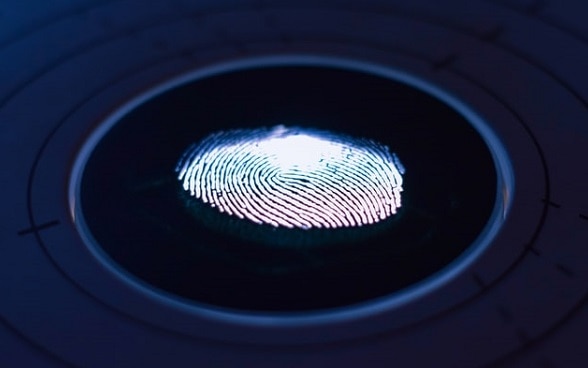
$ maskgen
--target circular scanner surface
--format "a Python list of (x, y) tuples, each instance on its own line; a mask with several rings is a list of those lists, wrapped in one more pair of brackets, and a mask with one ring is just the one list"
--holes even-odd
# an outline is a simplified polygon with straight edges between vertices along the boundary
[[(74, 172), (75, 210), (78, 227), (103, 262), (111, 262), (120, 274), (197, 305), (260, 312), (295, 312), (350, 307), (369, 302), (398, 302), (407, 296), (402, 291), (423, 293), (486, 246), (504, 214), (502, 170), (492, 158), (502, 149), (492, 137), (482, 137), (475, 124), (482, 125), (436, 96), (397, 77), (370, 70), (370, 66), (345, 60), (293, 57), (291, 61), (267, 58), (205, 72), (199, 71), (149, 93), (103, 123), (84, 146)], [(305, 206), (298, 201), (285, 202), (300, 189), (300, 180), (281, 183), (257, 176), (259, 155), (276, 157), (276, 153), (267, 153), (268, 147), (280, 153), (280, 165), (293, 166), (279, 175), (323, 175), (313, 182), (321, 190), (314, 194), (302, 189), (312, 203)], [(360, 211), (370, 212), (370, 204), (353, 212), (354, 202), (379, 201), (377, 191), (390, 192), (388, 199), (396, 204), (375, 221)], [(324, 218), (330, 206), (349, 215), (339, 227), (326, 222), (321, 226), (292, 223), (306, 210), (314, 220)], [(389, 173), (373, 180), (378, 171), (368, 172), (375, 163), (365, 158), (354, 161), (351, 157), (362, 149), (362, 144), (375, 146)], [(234, 199), (231, 184), (221, 185), (237, 170), (237, 180), (252, 191)], [(297, 132), (293, 148), (287, 141), (271, 142), (272, 137), (285, 135), (290, 130)], [(187, 182), (183, 175), (191, 164), (211, 173), (207, 179), (199, 179), (200, 172), (192, 171)], [(198, 186), (210, 199), (200, 201), (191, 181), (203, 180)], [(327, 150), (337, 141), (343, 158), (334, 158)], [(248, 158), (239, 164), (242, 146), (251, 147)], [(252, 196), (249, 212), (235, 208)], [(308, 156), (323, 168), (310, 167), (301, 160)], [(371, 189), (360, 183), (367, 178), (376, 182)], [(212, 152), (198, 158), (199, 145)], [(322, 139), (320, 149), (311, 148), (318, 136)], [(226, 205), (223, 198), (228, 198), (236, 204)]]
[[(583, 78), (588, 60), (586, 1), (458, 0), (379, 0), (171, 1), (107, 0), (52, 1), (27, 0), (0, 3), (0, 202), (0, 365), (10, 367), (327, 367), (418, 367), (491, 368), (586, 367), (588, 355), (584, 347), (588, 329), (588, 194), (588, 172), (581, 163), (588, 154), (588, 91)], [(269, 310), (267, 306), (223, 306), (182, 296), (143, 280), (112, 258), (81, 222), (81, 207), (72, 204), (72, 168), (78, 159), (74, 177), (81, 180), (84, 164), (132, 114), (182, 88), (239, 71), (287, 67), (345, 70), (400, 82), (459, 112), (491, 151), (497, 178), (497, 205), (480, 236), (490, 240), (486, 245), (477, 239), (454, 261), (420, 281), (376, 297), (337, 307), (289, 306), (289, 310)], [(280, 125), (375, 141), (389, 148), (404, 166), (402, 202), (388, 227), (341, 236), (264, 237), (228, 222), (209, 222), (182, 204), (176, 207), (186, 220), (214, 234), (222, 232), (224, 237), (269, 249), (310, 249), (313, 254), (361, 244), (384, 235), (406, 219), (415, 207), (414, 191), (430, 179), (411, 149), (421, 141), (392, 142), (385, 129), (377, 130), (362, 121), (355, 133), (337, 123), (328, 126), (312, 113), (312, 120), (268, 122), (238, 120), (233, 127), (219, 126), (183, 137), (185, 145), (170, 153), (165, 165), (176, 165), (186, 148), (219, 131), (270, 129)], [(142, 248), (135, 252), (153, 272), (165, 266)], [(312, 62), (277, 62), (281, 55), (319, 55)], [(331, 283), (323, 292), (342, 290), (341, 283)], [(154, 139), (146, 142), (151, 149), (167, 146)], [(164, 174), (181, 186), (172, 167)], [(344, 279), (349, 290), (354, 292), (354, 279)], [(154, 177), (147, 169), (134, 179)], [(351, 104), (336, 107), (341, 111), (353, 110)], [(275, 56), (260, 65), (260, 57)], [(347, 63), (341, 61), (360, 60), (367, 64)], [(509, 155), (501, 155), (500, 141)], [(157, 156), (148, 150), (136, 154)]]

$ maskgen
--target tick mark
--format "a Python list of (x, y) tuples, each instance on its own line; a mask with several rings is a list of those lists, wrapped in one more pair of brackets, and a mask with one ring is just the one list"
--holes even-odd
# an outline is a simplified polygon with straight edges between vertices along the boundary
[(479, 39), (488, 42), (493, 42), (497, 40), (504, 32), (504, 28), (501, 26), (495, 26), (497, 27), (493, 28), (486, 32), (482, 33), (479, 37)]
[(528, 248), (531, 253), (538, 257), (541, 257), (541, 252), (538, 250), (532, 247), (530, 247)]
[(537, 0), (533, 2), (524, 10), (526, 14), (530, 15), (534, 15), (537, 14), (543, 10), (547, 4), (546, 0)]
[(546, 199), (542, 199), (542, 202), (552, 207), (557, 208), (561, 208), (561, 205), (557, 203)]
[(566, 276), (571, 278), (575, 277), (575, 273), (569, 268), (559, 263), (556, 263), (555, 266), (558, 271)]
[(37, 232), (52, 227), (56, 226), (60, 224), (60, 220), (54, 220), (43, 224), (18, 231), (16, 235), (22, 236)]
[(472, 274), (473, 281), (482, 289), (485, 289), (486, 287), (486, 285), (482, 278), (476, 273)]
[(505, 308), (506, 307), (501, 306), (497, 306), (496, 309), (497, 311), (504, 323), (509, 324), (511, 324), (513, 320), (513, 317), (510, 311)]
[(446, 68), (452, 64), (457, 60), (457, 55), (455, 54), (450, 54), (440, 60), (432, 62), (432, 68), (435, 72), (436, 71)]

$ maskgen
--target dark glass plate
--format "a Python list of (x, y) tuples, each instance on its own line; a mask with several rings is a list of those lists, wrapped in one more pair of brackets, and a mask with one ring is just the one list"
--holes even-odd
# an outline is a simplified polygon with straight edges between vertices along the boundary
[[(430, 278), (449, 266), (473, 244), (487, 225), (497, 202), (497, 170), (487, 143), (466, 117), (439, 99), (408, 84), (361, 71), (334, 67), (303, 65), (284, 65), (240, 69), (198, 79), (173, 88), (145, 101), (121, 118), (96, 144), (81, 172), (78, 192), (82, 227), (100, 250), (126, 274), (167, 293), (205, 305), (250, 311), (295, 312), (347, 306), (389, 295)], [(405, 166), (403, 204), (398, 214), (377, 225), (357, 228), (308, 230), (276, 228), (233, 218), (204, 207), (197, 211), (190, 207), (174, 170), (179, 159), (187, 147), (216, 131), (277, 126), (281, 124), (325, 130), (357, 137), (374, 139), (396, 153)]]

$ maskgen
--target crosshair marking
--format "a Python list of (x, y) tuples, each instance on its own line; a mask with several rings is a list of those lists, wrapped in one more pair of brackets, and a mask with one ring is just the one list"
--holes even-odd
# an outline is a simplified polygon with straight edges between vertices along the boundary
[(56, 226), (60, 224), (60, 220), (54, 220), (45, 223), (18, 231), (17, 234), (20, 236), (22, 236), (30, 234)]
[(561, 205), (557, 203), (547, 199), (542, 199), (542, 202), (552, 207), (557, 208), (561, 208)]
[(400, 207), (404, 168), (397, 157), (387, 147), (372, 140), (352, 137), (321, 130), (296, 127), (280, 127), (225, 131), (213, 133), (187, 150), (175, 168), (184, 190), (193, 197), (223, 213), (260, 224), (299, 229), (355, 227), (377, 223), (397, 213)]
[(564, 265), (560, 264), (561, 263), (556, 263), (555, 266), (558, 271), (566, 276), (571, 278), (575, 277), (575, 273), (569, 268)]
[(448, 67), (456, 61), (458, 57), (456, 54), (450, 54), (439, 60), (432, 63), (432, 68), (434, 71), (438, 71)]

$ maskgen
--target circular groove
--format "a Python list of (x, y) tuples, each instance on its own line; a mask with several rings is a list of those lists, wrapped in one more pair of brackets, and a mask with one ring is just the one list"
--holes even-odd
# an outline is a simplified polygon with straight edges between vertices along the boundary
[[(450, 308), (446, 310), (422, 320), (415, 322), (401, 328), (372, 336), (373, 340), (365, 336), (360, 339), (354, 339), (342, 340), (332, 343), (325, 343), (309, 345), (305, 344), (296, 345), (291, 347), (281, 346), (273, 346), (274, 349), (283, 349), (286, 351), (303, 349), (303, 351), (323, 351), (338, 346), (351, 346), (363, 342), (368, 343), (382, 339), (408, 330), (414, 328), (422, 327), (431, 322), (448, 314), (453, 313), (464, 307), (468, 303), (477, 299), (483, 294), (482, 291), (463, 303), (459, 303), (455, 308)], [(125, 315), (133, 320), (137, 321), (163, 331), (173, 332), (130, 315), (100, 299), (86, 290), (66, 273), (59, 265), (49, 252), (46, 245), (42, 242), (39, 232), (34, 232), (44, 251), (51, 260), (53, 265), (59, 270), (61, 274), (78, 288), (93, 299), (112, 310)], [(31, 198), (32, 180), (36, 166), (46, 146), (59, 127), (67, 121), (68, 117), (74, 114), (76, 110), (82, 107), (85, 102), (81, 102), (78, 106), (73, 109), (55, 126), (54, 130), (50, 133), (40, 149), (31, 170), (31, 179), (29, 183), (29, 187), (28, 204), (32, 206)], [(191, 335), (187, 335), (179, 333), (180, 336), (189, 337), (202, 342), (205, 341), (226, 346), (266, 346), (263, 344), (260, 345), (256, 343), (246, 344), (239, 344), (226, 341), (216, 341), (199, 339)], [(31, 227), (36, 227), (32, 207), (29, 208)], [(97, 94), (101, 93), (100, 89), (87, 97), (84, 101), (89, 101)], [(431, 64), (433, 64), (437, 61), (425, 58), (421, 60)], [(111, 81), (105, 84), (102, 90), (105, 90), (114, 83)], [(122, 78), (131, 77), (128, 73), (120, 77)], [(178, 56), (182, 57), (183, 53), (179, 51)], [(418, 53), (411, 53), (412, 58)]]
[[(413, 328), (424, 327), (424, 325), (452, 313), (465, 306), (469, 302), (478, 298), (474, 296), (465, 303), (461, 303), (455, 308), (451, 308), (429, 317), (398, 329), (376, 334), (371, 336), (366, 336), (356, 339), (339, 340), (334, 342), (307, 344), (301, 344), (289, 346), (273, 345), (271, 348), (286, 351), (325, 351), (325, 349), (329, 349), (373, 342), (398, 334)], [(235, 343), (228, 341), (203, 339), (181, 333), (163, 328), (162, 330), (171, 333), (179, 333), (180, 336), (189, 337), (198, 341), (225, 346), (248, 346), (252, 347), (257, 346), (266, 346), (265, 344), (251, 343)], [(115, 311), (123, 314), (132, 319), (157, 329), (162, 328), (128, 314), (123, 311), (101, 300), (87, 291), (83, 292), (88, 296)], [(81, 102), (78, 106), (69, 113), (60, 123), (56, 125), (55, 130), (50, 134), (38, 153), (36, 162), (39, 160), (45, 147), (48, 143), (54, 133), (58, 130), (60, 126), (66, 122), (69, 116), (75, 114), (75, 110), (82, 107), (85, 102)], [(42, 244), (47, 256), (51, 258), (52, 262), (69, 281), (77, 285), (77, 287), (84, 291), (83, 286), (78, 284), (75, 280), (69, 277), (65, 271), (61, 269), (56, 261), (55, 261), (42, 241), (39, 234), (35, 232), (38, 237), (39, 244)], [(34, 224), (32, 207), (30, 207), (31, 223)], [(424, 59), (428, 63), (434, 63), (434, 60)], [(29, 192), (29, 204), (32, 205), (31, 199), (31, 195)], [(85, 101), (92, 99), (94, 95), (90, 95)], [(28, 187), (32, 188), (32, 179)], [(108, 89), (108, 84), (105, 84), (104, 89)], [(34, 168), (31, 172), (31, 177), (33, 176)], [(123, 78), (132, 76), (127, 74)], [(100, 90), (95, 93), (100, 93)]]
[[(580, 94), (573, 96), (575, 97), (581, 101), (586, 106), (586, 102)], [(559, 82), (561, 82), (557, 76), (558, 75), (547, 73), (553, 79)], [(532, 64), (537, 62), (537, 60), (525, 60), (527, 63)], [(455, 72), (455, 68), (446, 68), (445, 70), (449, 72)], [(515, 262), (514, 262), (511, 268), (512, 269), (516, 268), (516, 265), (520, 263), (517, 261)], [(531, 246), (530, 244), (526, 249), (524, 253), (524, 254), (528, 254), (529, 249)], [(538, 337), (540, 338), (533, 339), (532, 343), (535, 343), (537, 341), (542, 339), (542, 337)], [(546, 197), (548, 203), (549, 196), (549, 192), (547, 189), (547, 193)], [(495, 285), (495, 282), (491, 282), (488, 286), (492, 286)], [(539, 231), (533, 238), (536, 239), (539, 235)], [(546, 171), (548, 170), (546, 166), (545, 168), (545, 162), (542, 162)], [(548, 69), (541, 69), (542, 72), (548, 71)], [(504, 50), (511, 54), (513, 53), (509, 50)], [(494, 281), (497, 281), (502, 278), (500, 277), (499, 278)], [(33, 81), (32, 79), (30, 83), (34, 83), (34, 79)], [(553, 332), (550, 328), (549, 333)], [(520, 58), (520, 56), (514, 55), (514, 56)], [(528, 129), (529, 128), (525, 125), (526, 129)], [(544, 161), (544, 159), (542, 156), (542, 161)], [(547, 207), (545, 210), (547, 211)], [(537, 148), (540, 149), (540, 147)], [(544, 217), (541, 218), (544, 219)], [(510, 110), (513, 111), (515, 110)]]

